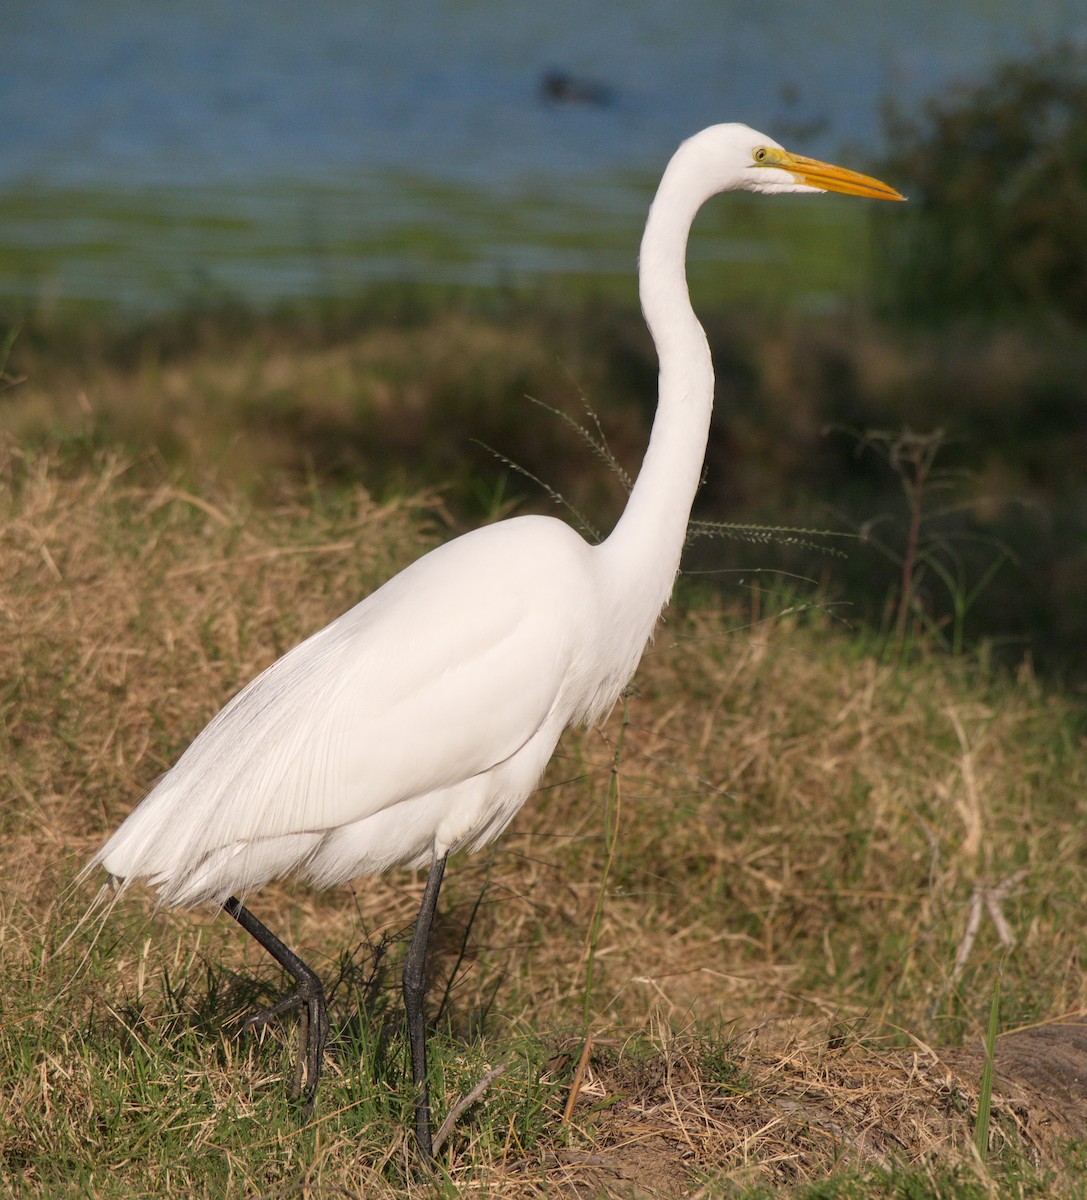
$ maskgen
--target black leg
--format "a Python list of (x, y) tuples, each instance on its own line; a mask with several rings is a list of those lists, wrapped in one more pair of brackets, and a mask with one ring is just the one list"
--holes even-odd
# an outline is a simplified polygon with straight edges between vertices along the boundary
[(424, 1003), (426, 987), (426, 966), (427, 948), (447, 856), (435, 859), (429, 873), (412, 940), (405, 962), (403, 974), (403, 991), (407, 1018), (415, 1095), (416, 1136), (419, 1155), (423, 1163), (429, 1163), (433, 1155), (433, 1141), (426, 1059), (426, 1036)]
[(306, 1077), (305, 1100), (302, 1112), (304, 1120), (311, 1114), (318, 1085), (329, 1028), (326, 1003), (320, 979), (305, 963), (258, 920), (233, 896), (221, 906), (234, 919), (299, 983), (297, 989), (270, 1008), (254, 1014), (243, 1024), (242, 1033), (254, 1029), (288, 1009), (301, 1005), (298, 1055), (290, 1094), (292, 1099), (299, 1099), (304, 1068)]

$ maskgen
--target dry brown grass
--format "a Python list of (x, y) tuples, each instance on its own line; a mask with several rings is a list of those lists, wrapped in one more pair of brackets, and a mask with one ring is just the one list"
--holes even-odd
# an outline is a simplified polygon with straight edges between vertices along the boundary
[[(526, 401), (528, 396), (580, 416), (582, 394), (600, 415), (620, 463), (635, 471), (647, 436), (657, 369), (651, 345), (637, 311), (608, 303), (558, 307), (539, 298), (447, 298), (420, 314), (409, 300), (383, 302), (380, 293), (341, 315), (303, 307), (275, 318), (228, 312), (158, 319), (136, 332), (33, 320), (15, 341), (8, 369), (22, 384), (3, 390), (2, 426), (26, 444), (63, 438), (71, 447), (122, 451), (140, 463), (152, 452), (187, 477), (236, 481), (257, 495), (264, 480), (286, 473), (340, 485), (360, 480), (381, 499), (439, 484), (455, 519), (473, 524), (503, 510), (514, 496), (548, 508), (545, 492), (495, 460), (488, 445), (555, 487), (605, 529), (622, 503), (622, 489), (564, 423)], [(901, 480), (874, 449), (908, 429), (926, 436), (941, 429), (937, 486), (926, 497), (922, 547), (959, 581), (947, 587), (929, 565), (915, 595), (933, 625), (963, 619), (968, 639), (995, 638), (1010, 660), (1029, 649), (1046, 678), (1082, 679), (1081, 647), (1087, 636), (1085, 526), (1087, 463), (1082, 380), (1087, 364), (1082, 338), (1056, 328), (952, 329), (945, 332), (892, 329), (854, 313), (819, 321), (730, 311), (708, 321), (721, 397), (709, 446), (699, 516), (874, 531), (884, 548), (854, 544), (848, 558), (834, 561), (770, 545), (755, 563), (821, 577), (867, 619), (877, 623), (902, 573), (896, 560), (907, 540)], [(709, 564), (747, 570), (753, 563), (747, 548), (716, 545)], [(984, 579), (964, 618), (953, 604)]]
[[(424, 321), (374, 315), (356, 319), (343, 334), (268, 320), (240, 333), (227, 322), (181, 333), (165, 323), (132, 340), (87, 328), (69, 349), (55, 330), (15, 341), (11, 369), (23, 382), (5, 397), (4, 427), (25, 443), (57, 437), (126, 449), (141, 460), (152, 445), (175, 467), (257, 488), (268, 473), (368, 481), (371, 491), (400, 492), (441, 481), (460, 511), (478, 512), (489, 507), (478, 480), (499, 474), (490, 446), (560, 486), (571, 500), (598, 509), (619, 504), (623, 489), (607, 473), (592, 468), (593, 456), (562, 423), (544, 416), (526, 397), (576, 412), (581, 390), (612, 413), (609, 429), (620, 455), (635, 459), (644, 442), (648, 415), (616, 401), (622, 379), (613, 361), (616, 333), (594, 340), (591, 314), (544, 317), (515, 305), (495, 315), (452, 306)], [(601, 321), (623, 323), (614, 313)]]
[[(1016, 681), (921, 651), (909, 664), (886, 665), (820, 610), (803, 614), (676, 609), (638, 672), (638, 691), (603, 729), (568, 734), (541, 790), (494, 851), (454, 864), (444, 898), (433, 967), (435, 1000), (453, 972), (442, 1088), (449, 1104), (499, 1059), (550, 1058), (539, 1080), (511, 1069), (453, 1135), (446, 1164), (455, 1187), (480, 1195), (726, 1195), (904, 1163), (925, 1177), (960, 1171), (975, 1196), (1000, 1193), (970, 1152), (978, 1061), (946, 1049), (982, 1037), (996, 978), (1003, 978), (1002, 1027), (1032, 1024), (1087, 1009), (1080, 959), (1087, 779), (1080, 712), (1023, 673)], [(50, 1140), (75, 1161), (88, 1193), (328, 1194), (339, 1187), (372, 1195), (429, 1190), (403, 1173), (405, 1138), (352, 1125), (354, 1064), (334, 1060), (315, 1134), (285, 1121), (256, 1136), (279, 1092), (279, 1061), (216, 1035), (217, 1021), (240, 1005), (246, 978), (275, 982), (260, 954), (226, 922), (188, 914), (154, 914), (134, 897), (113, 913), (93, 950), (87, 930), (58, 958), (50, 958), (90, 895), (67, 890), (75, 871), (224, 700), (255, 672), (415, 555), (432, 536), (421, 501), (377, 506), (362, 492), (308, 492), (266, 480), (267, 505), (211, 483), (184, 486), (106, 455), (91, 468), (7, 444), (2, 465), (0, 629), (5, 860), (0, 888), (0, 943), (9, 977), (0, 1109), (7, 1165), (42, 1195)], [(334, 977), (338, 955), (408, 928), (423, 881), (397, 873), (325, 895), (282, 883), (253, 898), (259, 915)], [(162, 1122), (181, 1131), (172, 1168), (151, 1134), (118, 1160), (95, 1074), (115, 1076), (118, 1097), (135, 1093), (128, 1060), (178, 1023), (179, 1010), (215, 1015), (155, 1058), (163, 1089), (193, 1096)], [(1075, 1194), (1062, 1138), (1087, 1131), (1069, 1104), (1039, 1125), (1045, 1087), (1028, 1104), (1009, 1081), (997, 1104), (993, 1145), (1058, 1174), (1023, 1194)], [(596, 1044), (566, 1126), (562, 1118), (586, 1032), (582, 1019), (588, 933), (603, 878), (607, 878), (589, 1025)], [(617, 855), (605, 873), (604, 803), (612, 786), (619, 798)], [(211, 1156), (223, 1165), (202, 1184), (193, 1164)], [(350, 1021), (354, 996), (340, 992), (336, 1017)], [(529, 1141), (520, 1123), (528, 1105), (538, 1105)]]

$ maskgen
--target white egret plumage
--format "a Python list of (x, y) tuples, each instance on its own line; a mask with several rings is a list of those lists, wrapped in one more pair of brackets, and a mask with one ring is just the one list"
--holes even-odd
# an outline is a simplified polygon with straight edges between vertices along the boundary
[(733, 190), (768, 194), (827, 190), (894, 201), (903, 197), (875, 179), (795, 155), (742, 124), (709, 127), (682, 144), (667, 166), (647, 219), (639, 261), (640, 302), (659, 357), (659, 398), (649, 446), (625, 510), (610, 536), (593, 546), (556, 518), (526, 515), (481, 528), (432, 551), (266, 669), (220, 711), (94, 857), (122, 886), (143, 879), (166, 905), (221, 905), (296, 978), (299, 987), (269, 1013), (301, 1005), (303, 1030), (295, 1092), (305, 1066), (307, 1109), (316, 1094), (328, 1024), (320, 979), (236, 899), (290, 873), (325, 887), (399, 864), (431, 868), (403, 980), (416, 1094), (416, 1133), (420, 1155), (429, 1159), (432, 1145), (423, 1009), (426, 947), (447, 856), (464, 847), (480, 847), (501, 833), (532, 791), (566, 726), (594, 721), (609, 709), (633, 674), (673, 587), (707, 442), (715, 385), (710, 350), (689, 300), (685, 268), (688, 233), (698, 208), (713, 194)]

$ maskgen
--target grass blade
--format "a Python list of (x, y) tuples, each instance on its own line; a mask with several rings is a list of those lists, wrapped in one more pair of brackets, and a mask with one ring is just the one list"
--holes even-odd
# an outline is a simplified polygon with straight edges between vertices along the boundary
[(985, 1057), (979, 1093), (977, 1114), (974, 1133), (974, 1143), (981, 1162), (987, 1161), (995, 1048), (999, 1017), (1000, 993), (1000, 982), (999, 977), (995, 983), (985, 1043)]

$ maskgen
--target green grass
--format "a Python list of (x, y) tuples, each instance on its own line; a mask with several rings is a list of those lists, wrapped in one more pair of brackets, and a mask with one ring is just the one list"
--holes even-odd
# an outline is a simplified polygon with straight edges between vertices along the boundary
[[(787, 1189), (756, 1187), (719, 1191), (711, 1187), (704, 1193), (708, 1197), (726, 1197), (730, 1200), (818, 1200), (990, 1200), (994, 1196), (1026, 1200), (1053, 1195), (1054, 1176), (1022, 1162), (1013, 1174), (996, 1183), (976, 1175), (967, 1168), (903, 1168), (879, 1169), (862, 1173), (843, 1171), (820, 1183)], [(1083, 1194), (1082, 1190), (1068, 1194)]]
[[(267, 294), (350, 298), (391, 270), (428, 279), (482, 280), (487, 287), (631, 302), (635, 296), (634, 272), (644, 215), (656, 179), (636, 178), (621, 183), (619, 202), (608, 212), (554, 189), (548, 179), (516, 196), (491, 197), (470, 186), (435, 186), (434, 181), (399, 177), (394, 191), (412, 198), (406, 217), (360, 221), (356, 187), (276, 191), (265, 180), (257, 192), (244, 188), (150, 187), (118, 194), (86, 187), (0, 194), (0, 302), (7, 310), (20, 306), (100, 316), (169, 311), (185, 304), (201, 307), (232, 298), (244, 305), (259, 303)], [(740, 196), (701, 215), (691, 241), (692, 293), (702, 303), (740, 302), (778, 310), (785, 300), (822, 310), (846, 305), (870, 288), (870, 210), (829, 197), (819, 205), (787, 200), (767, 207)], [(381, 188), (371, 174), (365, 189)]]

